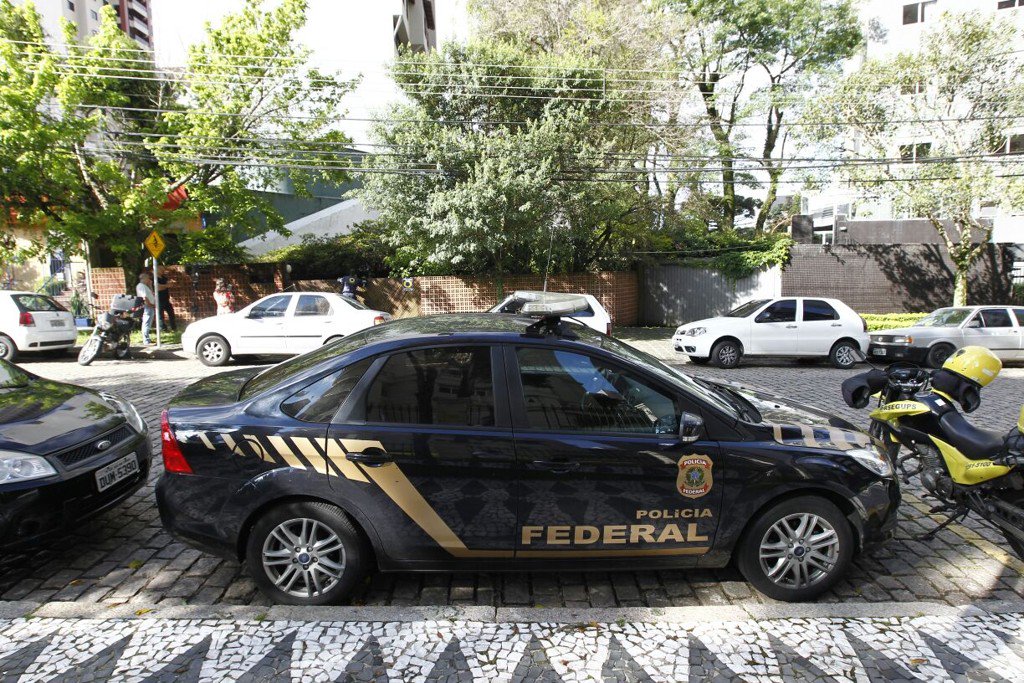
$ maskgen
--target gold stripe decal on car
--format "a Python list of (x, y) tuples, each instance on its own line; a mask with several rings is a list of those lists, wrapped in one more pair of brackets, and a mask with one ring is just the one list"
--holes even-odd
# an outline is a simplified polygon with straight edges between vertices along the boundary
[[(439, 545), (451, 555), (461, 558), (513, 558), (514, 552), (510, 550), (473, 550), (466, 547), (453, 531), (422, 496), (395, 463), (388, 463), (377, 467), (369, 467), (361, 466), (362, 471), (387, 494), (399, 508)], [(372, 447), (381, 448), (379, 442), (362, 442), (363, 448)], [(343, 442), (348, 447), (348, 442)]]
[(215, 447), (210, 439), (205, 432), (198, 432), (197, 435), (200, 441), (210, 450), (215, 450)]
[(348, 479), (364, 483), (369, 483), (369, 481), (356, 464), (346, 459), (346, 450), (338, 439), (321, 439), (321, 446), (325, 453), (329, 462), (335, 466), (340, 471), (342, 475)]

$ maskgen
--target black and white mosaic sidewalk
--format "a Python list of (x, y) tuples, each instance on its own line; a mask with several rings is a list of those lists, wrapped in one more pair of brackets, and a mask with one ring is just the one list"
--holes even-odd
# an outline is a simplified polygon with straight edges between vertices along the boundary
[(376, 681), (628, 681), (647, 682), (736, 680), (755, 681), (1024, 681), (1024, 617), (1021, 613), (889, 618), (793, 618), (762, 620), (660, 622), (556, 623), (453, 621), (372, 622), (209, 619), (93, 619), (25, 618), (0, 620), (0, 680), (6, 681), (219, 681)]

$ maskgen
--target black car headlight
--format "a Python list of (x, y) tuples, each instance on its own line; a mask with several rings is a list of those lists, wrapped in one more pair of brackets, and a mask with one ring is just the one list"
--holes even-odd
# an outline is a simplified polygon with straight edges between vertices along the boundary
[(44, 458), (40, 456), (10, 451), (0, 451), (0, 485), (9, 483), (20, 482), (53, 476), (57, 474), (55, 468)]
[(892, 465), (888, 458), (882, 453), (872, 448), (855, 448), (844, 452), (844, 455), (848, 456), (853, 459), (859, 464), (878, 476), (885, 477), (892, 477), (894, 473)]
[(128, 401), (114, 394), (102, 392), (101, 397), (116, 408), (125, 418), (135, 431), (141, 434), (145, 434), (148, 430), (145, 422), (134, 406)]

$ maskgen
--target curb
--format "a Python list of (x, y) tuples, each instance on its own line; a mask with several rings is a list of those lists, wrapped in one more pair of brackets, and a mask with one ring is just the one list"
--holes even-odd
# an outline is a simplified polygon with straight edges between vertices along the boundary
[(815, 618), (866, 619), (983, 616), (993, 614), (1024, 613), (1024, 599), (1009, 601), (980, 601), (976, 604), (956, 606), (926, 602), (888, 603), (820, 603), (735, 606), (711, 606), (647, 608), (499, 608), (480, 606), (365, 607), (223, 606), (185, 605), (164, 606), (129, 602), (114, 606), (93, 603), (53, 602), (43, 604), (31, 602), (0, 602), (0, 619), (35, 618), (71, 619), (163, 619), (316, 622), (379, 622), (402, 623), (432, 621), (445, 622), (609, 624), (616, 623), (694, 623), (760, 621)]

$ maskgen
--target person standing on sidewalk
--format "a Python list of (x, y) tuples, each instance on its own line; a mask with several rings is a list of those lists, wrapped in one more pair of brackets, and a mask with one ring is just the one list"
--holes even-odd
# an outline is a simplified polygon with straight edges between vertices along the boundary
[(143, 300), (142, 336), (143, 340), (143, 345), (149, 345), (152, 343), (149, 336), (150, 328), (154, 321), (156, 300), (152, 287), (152, 279), (150, 274), (146, 270), (139, 273), (139, 281), (136, 288), (136, 295)]
[(213, 295), (217, 308), (217, 315), (222, 315), (229, 314), (234, 312), (234, 296), (231, 286), (222, 278), (218, 278), (215, 282), (215, 287)]
[(157, 279), (157, 295), (159, 299), (161, 316), (161, 321), (163, 322), (165, 315), (168, 323), (166, 329), (177, 332), (175, 312), (170, 299), (170, 292), (168, 280), (163, 266), (158, 266)]

